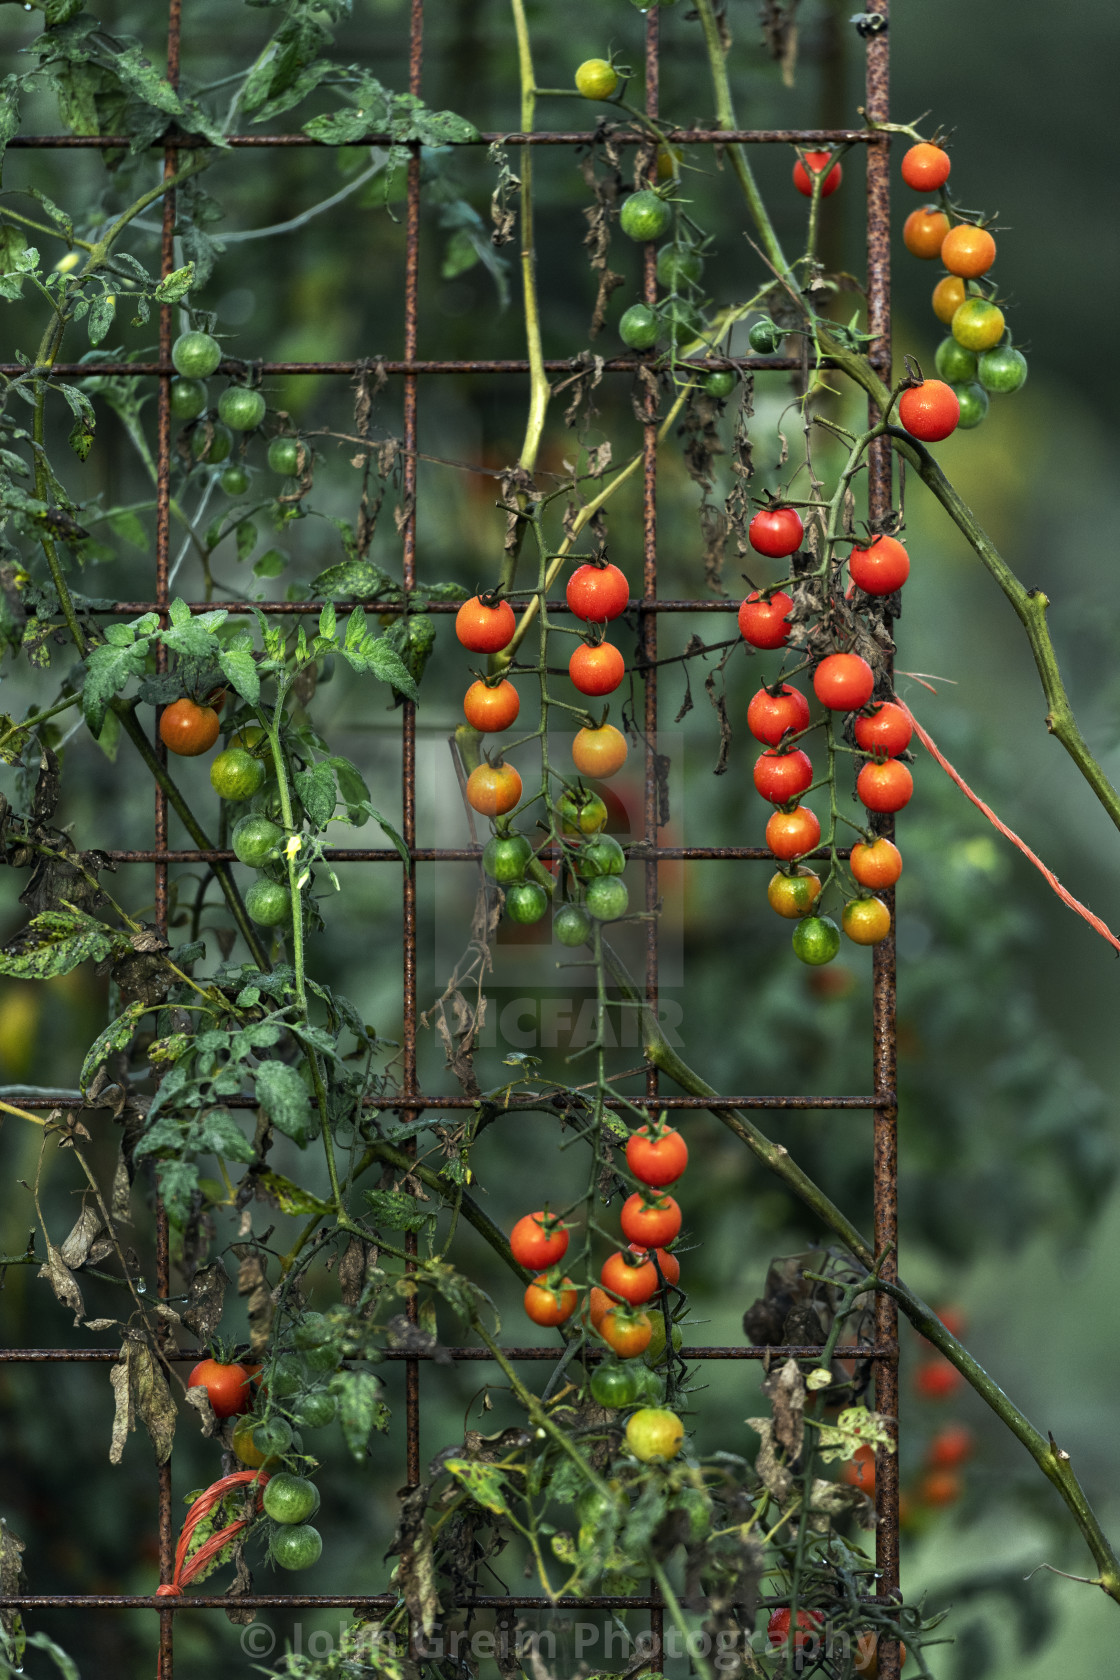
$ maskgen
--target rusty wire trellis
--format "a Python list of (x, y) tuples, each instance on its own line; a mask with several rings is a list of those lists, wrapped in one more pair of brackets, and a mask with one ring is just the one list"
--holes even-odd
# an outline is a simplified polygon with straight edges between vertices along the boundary
[[(648, 1069), (646, 1099), (672, 1109), (871, 1111), (873, 1115), (874, 1249), (889, 1252), (880, 1275), (896, 1278), (897, 1218), (895, 944), (893, 933), (873, 950), (873, 1092), (861, 1096), (661, 1096), (656, 1068)], [(656, 909), (661, 860), (773, 860), (764, 847), (662, 847), (657, 844), (658, 814), (654, 747), (658, 726), (656, 653), (658, 614), (735, 611), (733, 601), (658, 599), (656, 554), (657, 420), (651, 406), (643, 424), (643, 589), (636, 601), (645, 684), (644, 724), (646, 748), (642, 839), (628, 854), (644, 863), (646, 909)], [(667, 131), (667, 139), (684, 144), (863, 145), (867, 156), (867, 300), (870, 361), (890, 383), (889, 135), (869, 127), (750, 130), (684, 129)], [(415, 143), (407, 173), (404, 357), (376, 364), (404, 382), (403, 584), (406, 595), (416, 589), (416, 504), (418, 378), (430, 375), (525, 374), (527, 360), (423, 360), (418, 357), (420, 159)], [(97, 610), (106, 616), (168, 615), (169, 592), (172, 344), (175, 306), (161, 306), (158, 362), (99, 362), (100, 373), (158, 378), (155, 593), (152, 601), (119, 602)], [(417, 1091), (417, 872), (403, 869), (403, 1090), (393, 1108), (413, 1119), (428, 1108), (473, 1108), (473, 1099)], [(30, 1609), (151, 1609), (159, 1612), (160, 1680), (172, 1680), (175, 1612), (230, 1607), (229, 1597), (83, 1594), (0, 1595), (0, 1607)], [(108, 853), (114, 861), (154, 864), (156, 927), (166, 938), (170, 863), (232, 861), (234, 853), (169, 848), (167, 795), (156, 787), (153, 848)], [(880, 1597), (899, 1596), (898, 1458), (881, 1450), (876, 1454), (876, 1559)], [(662, 1664), (662, 1599), (651, 1594), (550, 1599), (529, 1595), (477, 1595), (455, 1607), (485, 1609), (644, 1609), (650, 1611), (653, 1668)], [(873, 1344), (841, 1346), (837, 1353), (875, 1361), (875, 1407), (896, 1420), (898, 1409), (897, 1306), (881, 1291), (876, 1293)], [(479, 848), (421, 848), (416, 845), (415, 706), (402, 703), (402, 835), (411, 863), (478, 860)], [(865, 114), (870, 125), (889, 120), (889, 0), (878, 0), (879, 29), (866, 38)], [(240, 1607), (391, 1609), (397, 1594), (317, 1595), (268, 1593), (239, 1597)], [(420, 1365), (425, 1355), (389, 1349), (384, 1356), (406, 1366), (406, 1475), (410, 1486), (420, 1481)], [(878, 438), (869, 449), (869, 518), (880, 521), (891, 509), (890, 440)], [(682, 1356), (700, 1361), (819, 1357), (820, 1346), (682, 1348)], [(173, 1576), (174, 1544), (170, 1462), (157, 1471), (160, 1582)], [(120, 1357), (116, 1349), (0, 1349), (0, 1362), (111, 1363)], [(659, 114), (659, 13), (654, 6), (646, 20), (645, 108), (651, 119)], [(16, 136), (9, 146), (30, 149), (127, 147), (128, 136)], [(593, 136), (585, 131), (482, 134), (479, 144), (585, 146)], [(262, 374), (355, 374), (368, 362), (333, 361), (256, 363)], [(424, 0), (409, 0), (409, 92), (421, 92)], [(192, 610), (260, 611), (275, 615), (318, 613), (319, 603), (191, 603)], [(167, 1212), (156, 1202), (156, 1274), (159, 1299), (171, 1294)], [(178, 87), (183, 0), (168, 0), (167, 78)], [(294, 148), (321, 144), (301, 134), (229, 136), (232, 148)], [(162, 202), (161, 277), (174, 270), (175, 194), (171, 189)], [(656, 922), (647, 924), (644, 998), (656, 1010), (659, 980)], [(402, 863), (395, 848), (326, 850), (332, 863)], [(164, 179), (176, 174), (178, 152), (209, 143), (171, 129), (162, 141)], [(800, 371), (800, 358), (751, 355), (733, 365), (761, 371)], [(878, 1667), (883, 1680), (897, 1680), (898, 1647), (884, 1642)], [(655, 250), (646, 245), (643, 289), (646, 302), (656, 301)], [(508, 1357), (530, 1361), (556, 1358), (552, 1348), (505, 1348)], [(454, 1361), (487, 1361), (493, 1357), (485, 1347), (446, 1349)], [(89, 365), (58, 362), (51, 375), (85, 376)], [(194, 1362), (200, 1350), (162, 1349), (174, 1362)], [(633, 359), (606, 359), (603, 370), (633, 372)], [(570, 374), (580, 363), (550, 359), (544, 370)], [(27, 1107), (56, 1107), (57, 1097), (20, 1097)], [(455, 612), (453, 604), (427, 603), (427, 612)], [(645, 136), (621, 133), (618, 142), (637, 145)], [(22, 374), (21, 364), (0, 364), (0, 373)], [(251, 1098), (231, 1098), (230, 1106), (255, 1106)], [(417, 1236), (409, 1233), (406, 1248), (415, 1257)], [(407, 1304), (414, 1322), (418, 1306), (414, 1295)]]

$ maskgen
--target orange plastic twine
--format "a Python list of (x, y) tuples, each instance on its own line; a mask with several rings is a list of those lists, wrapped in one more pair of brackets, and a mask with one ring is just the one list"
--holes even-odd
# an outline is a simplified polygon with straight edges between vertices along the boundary
[(1084, 920), (1119, 953), (1120, 941), (1104, 921), (1073, 896), (1025, 842), (999, 818), (989, 806), (976, 795), (959, 773), (944, 756), (929, 735), (906, 705), (896, 695), (896, 702), (909, 718), (917, 735), (930, 754), (974, 805), (980, 810), (993, 826), (1011, 842), (1037, 869), (1058, 897)]
[(192, 1503), (184, 1520), (176, 1550), (174, 1569), (171, 1581), (157, 1587), (156, 1597), (177, 1597), (225, 1545), (249, 1524), (250, 1519), (239, 1519), (214, 1534), (187, 1559), (188, 1552), (193, 1534), (199, 1523), (221, 1499), (238, 1487), (252, 1482), (257, 1488), (257, 1511), (261, 1511), (263, 1490), (270, 1478), (260, 1470), (243, 1470), (222, 1478), (210, 1486)]

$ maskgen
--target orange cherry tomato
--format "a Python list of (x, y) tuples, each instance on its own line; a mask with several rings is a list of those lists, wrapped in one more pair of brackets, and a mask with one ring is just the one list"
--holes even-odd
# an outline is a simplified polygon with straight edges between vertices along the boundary
[(491, 817), (507, 813), (518, 804), (522, 793), (521, 777), (513, 766), (505, 763), (494, 765), (483, 763), (472, 771), (467, 782), (467, 798), (470, 805), (481, 814)]
[(975, 279), (988, 272), (996, 259), (996, 242), (988, 231), (968, 223), (961, 223), (951, 229), (943, 242), (940, 253), (943, 264), (952, 274), (965, 279)]
[(557, 1264), (563, 1257), (569, 1246), (569, 1231), (542, 1210), (524, 1216), (516, 1222), (510, 1236), (510, 1245), (515, 1261), (529, 1269), (541, 1270)]
[(683, 1136), (675, 1128), (646, 1125), (631, 1133), (626, 1146), (627, 1163), (634, 1176), (644, 1183), (656, 1187), (662, 1187), (675, 1182), (683, 1173), (688, 1163), (688, 1148)]
[(943, 242), (950, 230), (950, 223), (945, 212), (932, 205), (927, 205), (910, 213), (903, 226), (903, 239), (906, 249), (913, 255), (926, 261), (939, 257)]
[(652, 1298), (659, 1288), (657, 1269), (649, 1258), (638, 1259), (632, 1251), (618, 1251), (608, 1257), (601, 1268), (600, 1279), (603, 1289), (633, 1306), (640, 1306)]
[(180, 756), (198, 756), (206, 752), (214, 745), (220, 730), (219, 713), (210, 705), (201, 706), (190, 697), (183, 697), (168, 705), (161, 715), (159, 729), (161, 739), (168, 750)]
[(491, 686), (479, 679), (473, 683), (464, 697), (463, 710), (467, 721), (480, 732), (498, 732), (509, 728), (518, 716), (520, 705), (518, 692), (510, 681), (504, 679), (499, 683)]
[(852, 1459), (843, 1463), (841, 1470), (841, 1479), (846, 1483), (857, 1487), (869, 1495), (874, 1494), (876, 1483), (875, 1456), (874, 1450), (868, 1445), (858, 1448)]
[(500, 598), (491, 605), (478, 596), (474, 596), (459, 607), (455, 622), (456, 634), (462, 645), (472, 651), (490, 653), (500, 651), (508, 645), (514, 635), (516, 624), (514, 614), (509, 602)]
[(824, 656), (813, 673), (813, 689), (821, 704), (832, 710), (849, 711), (858, 710), (870, 700), (874, 685), (874, 674), (869, 664), (859, 655), (848, 653), (837, 653)]
[(625, 674), (625, 661), (620, 651), (610, 643), (604, 642), (597, 645), (580, 643), (572, 654), (569, 663), (569, 676), (574, 686), (582, 693), (592, 696), (602, 696), (618, 688)]
[[(819, 175), (826, 165), (831, 154), (825, 151), (812, 151), (805, 154), (804, 162), (799, 158), (793, 167), (792, 178), (798, 192), (807, 197), (812, 197), (813, 181), (809, 171), (812, 170), (814, 175)], [(828, 197), (838, 189), (842, 181), (842, 167), (838, 161), (829, 170), (822, 183), (819, 194), (823, 198)]]
[(766, 843), (774, 856), (784, 861), (791, 861), (815, 849), (821, 839), (821, 830), (819, 821), (814, 813), (806, 807), (799, 805), (788, 811), (775, 811), (768, 820), (766, 827)]
[(673, 1240), (679, 1233), (682, 1221), (681, 1209), (673, 1197), (668, 1195), (648, 1197), (636, 1191), (624, 1204), (620, 1214), (620, 1225), (625, 1238), (646, 1247), (659, 1247)]
[(605, 724), (598, 728), (583, 727), (574, 738), (571, 751), (574, 765), (580, 773), (598, 779), (605, 779), (617, 773), (625, 763), (628, 751), (625, 736), (611, 724)]
[(974, 1439), (970, 1429), (963, 1425), (950, 1425), (938, 1432), (931, 1441), (926, 1454), (927, 1465), (933, 1469), (953, 1469), (965, 1462), (972, 1455), (974, 1448)]
[(927, 380), (904, 391), (899, 401), (898, 412), (902, 425), (912, 436), (927, 442), (939, 441), (950, 435), (957, 427), (960, 417), (960, 401), (951, 386), (939, 380)]
[(947, 151), (929, 142), (920, 142), (909, 148), (903, 157), (901, 165), (902, 177), (906, 184), (915, 190), (925, 192), (935, 191), (943, 185), (951, 170), (951, 161)]
[(951, 324), (955, 312), (966, 299), (968, 295), (965, 282), (956, 275), (947, 275), (938, 282), (932, 294), (932, 304), (935, 315), (945, 325)]
[(871, 946), (881, 943), (891, 931), (891, 916), (888, 908), (878, 897), (853, 899), (844, 906), (842, 914), (842, 930), (854, 943)]
[[(674, 1254), (661, 1246), (654, 1251), (663, 1277), (666, 1283), (675, 1287), (679, 1282), (681, 1271), (680, 1263)], [(649, 1251), (641, 1248), (636, 1244), (630, 1243), (629, 1248), (631, 1253), (638, 1255), (648, 1255)]]
[(864, 765), (857, 776), (856, 785), (857, 796), (869, 811), (888, 813), (899, 811), (909, 802), (913, 791), (913, 779), (908, 767), (896, 759), (889, 759), (884, 762), (871, 762)]
[(921, 1502), (929, 1506), (941, 1508), (957, 1502), (963, 1493), (963, 1479), (953, 1470), (931, 1470), (924, 1475), (919, 1483), (918, 1496)]
[(552, 1327), (562, 1324), (572, 1315), (578, 1303), (578, 1292), (570, 1279), (565, 1278), (557, 1285), (550, 1284), (547, 1272), (535, 1279), (525, 1290), (524, 1305), (526, 1313), (533, 1322), (541, 1326)]
[(860, 842), (853, 846), (850, 862), (851, 872), (859, 884), (873, 890), (881, 890), (893, 886), (902, 872), (902, 859), (898, 848), (887, 837), (878, 837), (870, 843)]
[(628, 1359), (636, 1357), (645, 1351), (652, 1339), (652, 1323), (647, 1314), (612, 1307), (604, 1316), (598, 1328), (600, 1335), (620, 1359)]
[(593, 1328), (598, 1330), (603, 1318), (614, 1304), (610, 1296), (601, 1288), (597, 1286), (592, 1286), (589, 1292), (588, 1301), (588, 1316)]

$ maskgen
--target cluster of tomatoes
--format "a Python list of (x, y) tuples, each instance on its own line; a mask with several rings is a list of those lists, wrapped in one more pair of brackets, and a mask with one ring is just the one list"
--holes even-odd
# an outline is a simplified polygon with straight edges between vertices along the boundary
[(946, 188), (952, 163), (945, 149), (924, 141), (907, 150), (900, 166), (904, 182), (919, 193), (938, 192), (940, 201), (927, 203), (907, 216), (902, 235), (908, 252), (923, 260), (940, 259), (947, 272), (934, 288), (932, 302), (935, 315), (951, 331), (936, 350), (936, 368), (958, 402), (961, 429), (978, 426), (988, 412), (990, 394), (1011, 393), (1021, 388), (1027, 378), (1027, 360), (1013, 345), (989, 275), (996, 258), (996, 243), (988, 228), (961, 217)]
[[(170, 387), (171, 418), (189, 427), (188, 438), (192, 459), (208, 466), (223, 466), (219, 482), (229, 496), (243, 496), (250, 488), (250, 475), (243, 459), (230, 463), (235, 434), (247, 435), (258, 430), (267, 415), (266, 399), (259, 389), (243, 384), (232, 384), (222, 393), (215, 411), (211, 412), (206, 381), (217, 371), (222, 358), (221, 346), (213, 336), (200, 330), (181, 335), (172, 347), (172, 362), (177, 374)], [(296, 476), (305, 466), (310, 454), (295, 435), (282, 435), (272, 438), (268, 451), (269, 469), (284, 477)]]
[[(776, 913), (799, 922), (792, 939), (795, 953), (814, 966), (831, 961), (839, 950), (840, 932), (832, 918), (816, 913), (823, 886), (817, 873), (798, 861), (820, 844), (822, 830), (817, 815), (800, 801), (814, 786), (813, 762), (798, 743), (812, 726), (808, 700), (800, 689), (782, 680), (759, 688), (747, 710), (750, 733), (767, 748), (754, 764), (753, 777), (757, 792), (776, 807), (766, 826), (766, 845), (784, 865), (769, 882), (768, 899)], [(851, 714), (855, 746), (867, 756), (856, 776), (856, 793), (869, 813), (895, 813), (907, 804), (913, 792), (912, 774), (899, 757), (908, 747), (913, 728), (907, 711), (895, 702), (873, 700), (875, 676), (869, 664), (856, 653), (839, 651), (824, 655), (812, 669), (813, 692), (823, 708), (838, 714)], [(875, 893), (893, 886), (902, 871), (901, 856), (892, 842), (882, 836), (861, 841), (853, 847), (850, 868), (859, 891), (845, 903), (841, 919), (844, 932), (856, 944), (873, 945), (885, 939), (891, 928), (890, 910)], [(892, 595), (908, 579), (910, 561), (904, 545), (883, 534), (852, 550), (848, 563), (852, 584), (872, 596)], [(745, 641), (761, 651), (788, 646), (793, 600), (783, 588), (751, 591), (739, 609), (738, 624)], [(749, 523), (748, 538), (755, 551), (771, 558), (788, 558), (799, 549), (804, 533), (802, 518), (793, 507), (775, 504), (759, 511)]]
[[(796, 1667), (799, 1673), (805, 1661), (813, 1671), (817, 1668), (816, 1659), (827, 1649), (828, 1637), (826, 1617), (823, 1612), (798, 1609), (793, 1639), (794, 1652), (799, 1653)], [(878, 1647), (879, 1636), (873, 1629), (852, 1636), (850, 1643), (853, 1671), (864, 1680), (877, 1680), (879, 1672)], [(784, 1647), (790, 1640), (791, 1610), (783, 1606), (773, 1610), (768, 1617), (767, 1632), (770, 1645), (776, 1649)], [(906, 1662), (906, 1646), (900, 1641), (900, 1666)]]
[[(648, 1307), (660, 1290), (679, 1284), (680, 1263), (668, 1247), (680, 1233), (681, 1208), (665, 1187), (676, 1184), (688, 1164), (686, 1140), (662, 1118), (632, 1132), (626, 1146), (627, 1166), (640, 1186), (622, 1206), (618, 1222), (628, 1246), (609, 1255), (600, 1269), (600, 1282), (587, 1293), (586, 1316), (592, 1330), (607, 1346), (613, 1357), (598, 1364), (590, 1383), (591, 1395), (607, 1408), (640, 1408), (626, 1428), (628, 1443), (638, 1458), (671, 1458), (679, 1451), (684, 1432), (679, 1417), (658, 1405), (662, 1397), (661, 1380), (640, 1355), (656, 1361), (665, 1349), (665, 1313)], [(570, 1320), (580, 1303), (580, 1290), (561, 1269), (569, 1244), (569, 1230), (560, 1218), (541, 1210), (519, 1219), (510, 1236), (511, 1251), (518, 1263), (537, 1273), (524, 1292), (525, 1312), (535, 1324), (556, 1328)]]
[[(618, 843), (602, 832), (608, 815), (604, 801), (579, 782), (560, 795), (556, 808), (579, 901), (565, 903), (556, 913), (555, 931), (564, 945), (582, 945), (589, 936), (592, 919), (611, 922), (626, 913), (629, 895), (621, 878), (626, 859)], [(524, 836), (510, 831), (506, 818), (520, 802), (523, 789), (520, 774), (500, 754), (477, 765), (467, 779), (466, 798), (474, 810), (495, 820), (496, 831), (484, 849), (483, 866), (488, 876), (504, 888), (506, 914), (517, 923), (536, 923), (546, 914), (551, 897), (543, 884), (529, 875), (535, 862), (532, 846)], [(630, 587), (620, 568), (604, 560), (581, 563), (568, 581), (566, 596), (571, 612), (589, 627), (569, 659), (569, 677), (582, 695), (600, 698), (619, 688), (627, 669), (621, 652), (603, 636), (606, 624), (626, 610)], [(507, 650), (517, 625), (510, 602), (496, 593), (473, 596), (459, 608), (455, 630), (461, 644), (470, 651), (490, 655)], [(481, 675), (470, 686), (462, 703), (467, 722), (482, 734), (499, 734), (514, 724), (521, 708), (517, 687), (505, 676)], [(629, 751), (624, 734), (604, 719), (581, 728), (572, 739), (571, 758), (579, 777), (606, 780), (623, 769)]]

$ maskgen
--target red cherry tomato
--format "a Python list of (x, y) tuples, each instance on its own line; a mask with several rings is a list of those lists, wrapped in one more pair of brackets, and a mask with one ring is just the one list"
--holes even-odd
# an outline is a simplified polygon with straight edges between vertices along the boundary
[(888, 759), (883, 763), (873, 762), (865, 764), (857, 776), (856, 787), (857, 796), (868, 810), (885, 813), (898, 812), (909, 802), (913, 791), (913, 779), (908, 767), (896, 759)]
[(524, 1305), (526, 1313), (534, 1323), (548, 1327), (558, 1326), (566, 1321), (575, 1310), (578, 1303), (578, 1292), (570, 1279), (565, 1278), (557, 1285), (550, 1284), (547, 1272), (536, 1278), (525, 1290)]
[(500, 732), (511, 726), (518, 716), (520, 703), (517, 690), (510, 681), (504, 679), (496, 685), (488, 685), (480, 680), (474, 682), (464, 696), (463, 709), (467, 721), (480, 732)]
[(972, 1455), (974, 1448), (974, 1439), (970, 1429), (963, 1425), (949, 1425), (937, 1433), (930, 1442), (926, 1455), (927, 1466), (934, 1469), (953, 1469), (965, 1462)]
[(755, 514), (748, 527), (748, 539), (752, 547), (759, 553), (771, 558), (783, 558), (793, 553), (800, 547), (804, 533), (803, 522), (795, 509), (787, 507), (767, 507)]
[(817, 666), (813, 676), (813, 687), (819, 701), (829, 709), (843, 711), (859, 710), (870, 700), (874, 685), (874, 674), (870, 666), (862, 657), (849, 653), (839, 653), (826, 656)]
[(649, 1198), (636, 1191), (624, 1204), (620, 1213), (620, 1226), (627, 1240), (645, 1247), (660, 1247), (672, 1241), (679, 1233), (682, 1221), (681, 1211), (673, 1196), (661, 1195)]
[(511, 811), (521, 798), (522, 784), (520, 776), (513, 766), (505, 763), (498, 765), (483, 763), (473, 770), (467, 780), (466, 796), (469, 804), (481, 814), (493, 817)]
[(688, 1147), (680, 1132), (670, 1127), (660, 1128), (647, 1124), (631, 1134), (626, 1145), (627, 1164), (636, 1178), (647, 1185), (662, 1187), (675, 1182), (684, 1172), (688, 1162)]
[(551, 1222), (543, 1210), (522, 1217), (515, 1225), (510, 1236), (510, 1246), (514, 1257), (520, 1265), (538, 1272), (557, 1264), (563, 1257), (569, 1246), (569, 1231), (557, 1222)]
[(581, 693), (592, 696), (602, 696), (617, 689), (625, 674), (625, 661), (620, 651), (610, 643), (602, 642), (595, 647), (581, 642), (572, 653), (569, 664), (569, 675), (573, 684)]
[(821, 830), (819, 821), (813, 812), (806, 807), (799, 805), (790, 811), (775, 811), (768, 820), (766, 827), (766, 843), (774, 856), (784, 861), (792, 861), (815, 849), (820, 842)]
[(919, 142), (907, 150), (901, 162), (901, 172), (904, 182), (916, 191), (931, 192), (941, 187), (950, 174), (951, 162), (948, 153), (941, 148), (928, 142)]
[(865, 751), (895, 757), (906, 749), (912, 737), (913, 727), (908, 714), (894, 702), (882, 702), (870, 716), (860, 715), (855, 719), (854, 732), (857, 745)]
[(599, 623), (614, 619), (625, 611), (629, 598), (629, 587), (626, 577), (618, 567), (609, 563), (602, 566), (586, 563), (577, 568), (568, 581), (566, 592), (567, 603), (574, 615), (583, 620)]
[(169, 751), (181, 756), (198, 756), (208, 751), (214, 744), (220, 731), (218, 711), (210, 705), (201, 706), (189, 697), (183, 697), (168, 705), (161, 714), (159, 729), (161, 739)]
[(957, 395), (949, 385), (939, 380), (926, 380), (920, 384), (903, 392), (899, 402), (899, 417), (905, 430), (920, 440), (928, 442), (940, 441), (951, 434), (957, 427), (960, 416), (960, 405)]
[(748, 727), (754, 738), (768, 745), (777, 746), (787, 731), (797, 733), (808, 726), (810, 715), (808, 702), (798, 689), (782, 684), (777, 694), (764, 686), (751, 698), (747, 713)]
[(922, 1397), (935, 1400), (947, 1399), (959, 1390), (964, 1382), (963, 1376), (946, 1358), (938, 1357), (919, 1366), (914, 1374), (914, 1389)]
[(660, 1285), (656, 1267), (647, 1259), (633, 1265), (623, 1252), (619, 1251), (608, 1257), (601, 1268), (600, 1279), (603, 1289), (633, 1305), (642, 1305), (655, 1295)]
[(930, 1470), (921, 1480), (919, 1484), (918, 1496), (921, 1502), (929, 1506), (940, 1508), (958, 1502), (963, 1492), (963, 1482), (960, 1476), (951, 1470)]
[(456, 634), (461, 644), (471, 651), (490, 653), (504, 649), (513, 637), (516, 626), (514, 614), (508, 601), (500, 599), (491, 606), (476, 595), (462, 604), (457, 613), (455, 623)]
[[(679, 1282), (681, 1271), (680, 1264), (675, 1255), (664, 1248), (658, 1247), (655, 1251), (662, 1275), (667, 1283), (674, 1286)], [(629, 1252), (641, 1258), (649, 1256), (649, 1251), (632, 1242), (629, 1246)]]
[(868, 594), (879, 596), (889, 594), (901, 588), (909, 576), (910, 561), (905, 547), (893, 537), (879, 536), (867, 548), (854, 548), (849, 558), (849, 570), (853, 582)]
[(753, 768), (754, 784), (760, 795), (775, 805), (784, 805), (795, 799), (811, 786), (813, 777), (812, 765), (808, 755), (799, 749), (786, 753), (767, 751), (760, 755)]
[[(819, 1612), (811, 1612), (799, 1609), (793, 1642), (795, 1650), (804, 1649), (809, 1642), (818, 1638), (818, 1631), (824, 1622)], [(791, 1613), (789, 1607), (781, 1607), (774, 1610), (769, 1617), (767, 1629), (768, 1637), (772, 1646), (779, 1647), (788, 1642), (790, 1629)]]
[[(795, 187), (803, 196), (811, 197), (813, 188), (809, 169), (819, 175), (827, 163), (830, 153), (822, 151), (806, 152), (804, 162), (799, 158), (793, 167), (792, 176)], [(821, 198), (829, 196), (839, 188), (842, 180), (842, 167), (838, 161), (829, 170), (822, 183), (820, 193)]]
[(202, 1387), (206, 1389), (211, 1407), (217, 1417), (225, 1418), (251, 1410), (253, 1397), (251, 1385), (255, 1369), (239, 1363), (224, 1363), (214, 1358), (207, 1358), (198, 1363), (192, 1370), (188, 1379), (188, 1388)]
[(793, 606), (792, 599), (783, 591), (779, 590), (772, 593), (769, 600), (763, 600), (757, 591), (751, 593), (741, 605), (738, 614), (739, 629), (744, 638), (750, 645), (767, 650), (785, 646), (789, 639), (789, 627), (785, 621)]
[(857, 1487), (869, 1495), (874, 1493), (876, 1482), (875, 1453), (869, 1445), (859, 1447), (852, 1459), (844, 1462), (841, 1468), (841, 1479), (846, 1483)]

